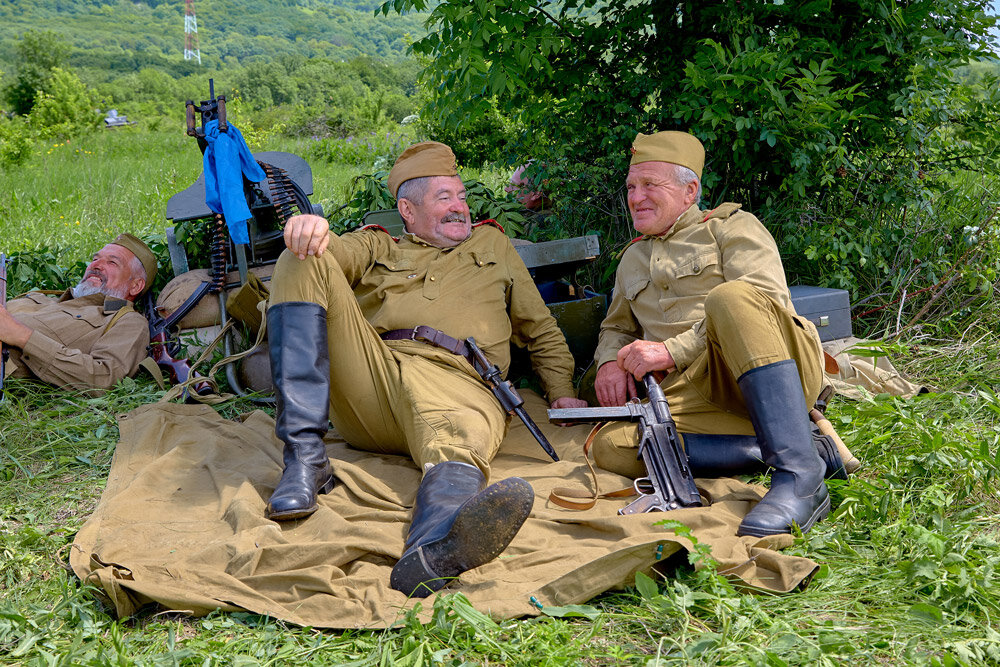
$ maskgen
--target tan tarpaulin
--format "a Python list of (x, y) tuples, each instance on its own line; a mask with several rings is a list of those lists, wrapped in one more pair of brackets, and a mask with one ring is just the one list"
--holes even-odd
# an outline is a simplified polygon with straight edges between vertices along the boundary
[(873, 357), (858, 355), (855, 346), (862, 347), (873, 342), (852, 337), (828, 341), (822, 345), (824, 350), (836, 360), (840, 371), (835, 374), (827, 373), (826, 379), (834, 388), (837, 394), (855, 400), (863, 398), (860, 388), (875, 394), (885, 393), (896, 396), (909, 397), (930, 391), (930, 389), (912, 382), (897, 370), (886, 356)]
[[(327, 445), (340, 481), (332, 493), (321, 498), (319, 511), (305, 520), (281, 524), (263, 518), (265, 503), (281, 472), (281, 448), (273, 433), (273, 420), (263, 412), (254, 412), (241, 423), (224, 420), (208, 406), (156, 404), (119, 417), (121, 435), (106, 489), (96, 510), (74, 540), (70, 561), (77, 576), (104, 591), (120, 616), (129, 616), (148, 603), (197, 615), (216, 609), (253, 611), (302, 625), (330, 628), (378, 628), (390, 626), (414, 603), (388, 587), (390, 569), (402, 552), (409, 513), (419, 481), (419, 471), (404, 457), (378, 456), (352, 449), (331, 435)], [(525, 391), (528, 407), (564, 460), (553, 464), (519, 423), (513, 426), (492, 469), (494, 480), (517, 474), (532, 483), (537, 497), (530, 519), (500, 559), (464, 574), (443, 592), (461, 590), (478, 609), (500, 619), (540, 613), (531, 598), (543, 605), (579, 604), (606, 590), (633, 583), (636, 571), (650, 572), (655, 563), (690, 543), (652, 523), (671, 517), (691, 527), (698, 540), (711, 546), (722, 567), (753, 586), (787, 592), (805, 583), (818, 566), (809, 559), (781, 554), (766, 548), (768, 540), (734, 537), (739, 520), (764, 490), (735, 480), (704, 480), (703, 493), (714, 500), (711, 507), (625, 517), (615, 514), (625, 501), (602, 500), (585, 512), (565, 510), (546, 500), (553, 486), (590, 486), (581, 448), (588, 426), (561, 428), (545, 424), (543, 399)], [(611, 473), (600, 472), (601, 491), (622, 488), (628, 481)], [(791, 536), (770, 539), (771, 546), (788, 546)]]

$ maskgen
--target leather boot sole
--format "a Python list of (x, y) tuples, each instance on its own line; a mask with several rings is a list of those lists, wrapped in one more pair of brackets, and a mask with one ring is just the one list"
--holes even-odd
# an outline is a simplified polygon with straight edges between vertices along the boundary
[[(783, 529), (773, 529), (766, 527), (750, 525), (745, 525), (741, 523), (737, 531), (737, 536), (745, 536), (766, 537), (771, 535), (786, 534), (791, 532), (791, 527), (787, 526)], [(826, 517), (831, 509), (830, 496), (826, 496), (817, 507), (807, 520), (799, 526), (800, 531), (804, 533), (808, 532), (816, 522)]]
[(527, 482), (516, 477), (495, 483), (471, 498), (459, 509), (452, 527), (443, 538), (414, 549), (403, 555), (390, 574), (390, 587), (413, 597), (423, 598), (442, 588), (461, 573), (473, 569), (491, 561), (506, 549), (530, 514), (534, 499), (533, 490)]
[[(276, 521), (286, 521), (298, 519), (306, 517), (312, 514), (319, 508), (314, 495), (312, 506), (304, 508), (295, 508), (279, 512), (274, 512), (269, 501), (265, 511), (265, 518)], [(335, 479), (331, 473), (329, 478), (318, 487), (316, 495), (329, 493), (333, 488), (335, 484)]]

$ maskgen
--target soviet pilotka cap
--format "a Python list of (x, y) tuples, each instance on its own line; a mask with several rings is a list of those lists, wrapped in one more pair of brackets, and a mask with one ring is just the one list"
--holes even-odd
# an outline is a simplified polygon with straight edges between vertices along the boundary
[(648, 135), (638, 133), (632, 144), (630, 165), (653, 161), (668, 162), (686, 167), (692, 171), (701, 179), (705, 161), (705, 152), (704, 147), (698, 138), (689, 133), (676, 131), (663, 131)]
[(138, 238), (130, 234), (123, 233), (110, 242), (125, 248), (131, 252), (139, 259), (146, 273), (146, 282), (143, 291), (144, 294), (152, 285), (155, 280), (157, 272), (157, 261), (154, 254), (145, 243)]
[(444, 144), (432, 141), (428, 141), (415, 144), (406, 149), (395, 162), (389, 174), (387, 182), (388, 188), (392, 196), (396, 197), (399, 186), (405, 181), (415, 178), (430, 176), (457, 176), (456, 158), (451, 148)]

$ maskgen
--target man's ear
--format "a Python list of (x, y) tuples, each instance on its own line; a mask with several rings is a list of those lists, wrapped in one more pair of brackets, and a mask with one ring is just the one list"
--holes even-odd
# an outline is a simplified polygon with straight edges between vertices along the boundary
[(415, 213), (413, 208), (413, 204), (406, 198), (397, 200), (397, 208), (404, 222), (404, 228), (408, 230), (409, 225), (412, 221)]
[(697, 198), (697, 193), (701, 183), (697, 180), (692, 180), (686, 184), (684, 193), (685, 203), (689, 206), (694, 204)]
[(134, 301), (138, 296), (142, 294), (146, 284), (146, 280), (140, 277), (138, 278), (134, 278), (129, 281), (128, 298), (129, 301)]

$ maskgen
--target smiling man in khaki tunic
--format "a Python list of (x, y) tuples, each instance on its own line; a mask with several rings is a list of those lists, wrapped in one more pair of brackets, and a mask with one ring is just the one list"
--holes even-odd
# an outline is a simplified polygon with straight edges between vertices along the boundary
[[(821, 389), (823, 368), (821, 343), (812, 324), (794, 312), (776, 243), (758, 219), (731, 202), (707, 212), (698, 208), (705, 151), (697, 137), (678, 131), (636, 136), (627, 180), (628, 202), (635, 229), (642, 234), (626, 251), (617, 270), (613, 299), (601, 331), (595, 358), (598, 366), (595, 389), (602, 405), (620, 405), (637, 394), (635, 381), (651, 371), (664, 375), (662, 386), (696, 475), (707, 476), (748, 472), (762, 463), (772, 469), (770, 490), (742, 521), (738, 534), (760, 536), (790, 532), (793, 524), (805, 531), (828, 513), (830, 505), (824, 475), (831, 462), (824, 463), (814, 445), (806, 406), (813, 405)], [(596, 460), (604, 467), (635, 475), (636, 434), (633, 425), (615, 424), (604, 428), (594, 445)]]
[(141, 240), (129, 234), (122, 234), (95, 254), (80, 283), (57, 298), (40, 292), (33, 292), (0, 306), (0, 339), (11, 348), (11, 358), (7, 365), (9, 376), (35, 378), (57, 386), (78, 389), (107, 389), (124, 377), (134, 375), (146, 354), (149, 342), (148, 321), (133, 309), (133, 303), (153, 282), (157, 268), (155, 256)]
[(285, 471), (268, 503), (267, 516), (275, 520), (297, 519), (316, 511), (317, 493), (329, 491), (335, 481), (322, 439), (329, 417), (342, 436), (356, 448), (410, 456), (425, 472), (417, 494), (405, 552), (391, 573), (391, 587), (422, 598), (447, 584), (447, 579), (492, 560), (509, 544), (530, 512), (534, 494), (526, 481), (514, 477), (486, 487), (490, 462), (507, 430), (507, 415), (465, 356), (464, 340), (470, 336), (505, 374), (510, 362), (510, 341), (526, 348), (552, 406), (579, 407), (572, 384), (573, 360), (562, 334), (520, 258), (503, 232), (490, 224), (473, 225), (451, 148), (434, 141), (408, 147), (396, 162), (387, 180), (407, 229), (398, 241), (380, 228), (368, 228), (338, 236), (330, 233), (326, 219), (309, 215), (293, 217), (284, 228), (288, 249), (279, 259), (272, 282), (268, 324), (272, 369), (277, 395), (276, 433), (284, 443)]

